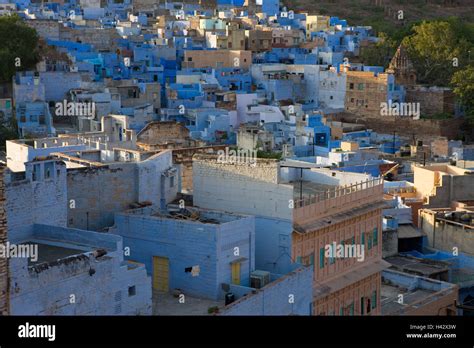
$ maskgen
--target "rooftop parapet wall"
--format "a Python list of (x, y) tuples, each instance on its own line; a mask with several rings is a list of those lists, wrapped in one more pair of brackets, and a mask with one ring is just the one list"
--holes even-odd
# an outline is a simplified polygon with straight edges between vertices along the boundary
[[(272, 159), (255, 159), (255, 164), (253, 165), (246, 161), (242, 161), (242, 163), (236, 162), (219, 161), (218, 155), (196, 154), (193, 159), (201, 170), (206, 170), (211, 176), (218, 175), (219, 172), (225, 172), (231, 175), (235, 175), (235, 180), (243, 180), (247, 177), (252, 179), (275, 184), (278, 184), (280, 180), (280, 176), (279, 161)], [(205, 169), (203, 166), (199, 166), (199, 163), (205, 163)]]
[(383, 179), (378, 178), (346, 186), (341, 186), (328, 190), (324, 193), (314, 195), (304, 199), (295, 201), (295, 206), (293, 212), (293, 220), (295, 224), (303, 225), (316, 219), (332, 215), (368, 204), (383, 200)]
[(294, 194), (292, 185), (280, 184), (280, 170), (278, 161), (267, 159), (257, 159), (254, 166), (247, 163), (219, 163), (216, 155), (197, 154), (193, 158), (193, 203), (202, 208), (232, 211), (238, 213), (263, 216), (290, 221), (292, 212), (289, 204)]

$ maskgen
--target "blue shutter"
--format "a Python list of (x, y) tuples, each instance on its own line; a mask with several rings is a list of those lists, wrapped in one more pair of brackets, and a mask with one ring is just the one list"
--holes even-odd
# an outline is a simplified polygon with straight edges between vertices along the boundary
[(324, 264), (325, 250), (324, 248), (321, 248), (320, 251), (319, 263), (319, 267), (320, 269), (324, 268)]

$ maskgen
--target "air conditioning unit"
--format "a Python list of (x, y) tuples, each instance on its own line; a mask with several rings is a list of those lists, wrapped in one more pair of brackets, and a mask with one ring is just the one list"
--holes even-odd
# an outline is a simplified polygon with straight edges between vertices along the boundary
[(250, 285), (252, 288), (259, 289), (270, 283), (270, 272), (257, 270), (251, 273), (250, 281)]

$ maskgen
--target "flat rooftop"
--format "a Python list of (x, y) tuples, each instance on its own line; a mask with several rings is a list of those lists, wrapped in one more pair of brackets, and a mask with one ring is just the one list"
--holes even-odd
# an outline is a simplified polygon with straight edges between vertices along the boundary
[[(404, 310), (407, 306), (411, 306), (415, 308), (420, 307), (415, 304), (421, 301), (431, 295), (436, 293), (438, 291), (417, 288), (413, 290), (409, 290), (404, 287), (387, 281), (383, 281), (381, 289), (381, 298), (382, 314), (386, 315), (398, 313)], [(403, 304), (399, 303), (399, 295), (403, 295)]]
[(58, 246), (44, 243), (44, 242), (28, 241), (20, 244), (25, 245), (38, 245), (38, 258), (35, 262), (28, 258), (28, 266), (31, 266), (43, 263), (47, 263), (59, 260), (74, 255), (82, 254), (85, 252), (94, 250), (91, 248), (86, 250), (77, 248)]
[(436, 172), (438, 172), (449, 175), (460, 175), (473, 174), (474, 172), (470, 171), (469, 169), (465, 169), (457, 167), (452, 165), (442, 164), (432, 164), (434, 165), (430, 165), (422, 167), (415, 167), (415, 171), (420, 168), (426, 170)]
[(288, 183), (288, 184), (293, 186), (294, 198), (296, 199), (300, 199), (302, 191), (302, 198), (309, 198), (310, 196), (314, 196), (325, 193), (328, 189), (333, 189), (339, 186), (335, 185), (322, 184), (304, 180), (302, 181), (292, 181)]
[(391, 264), (393, 268), (399, 271), (426, 277), (447, 280), (449, 266), (446, 262), (430, 260), (416, 258), (411, 256), (397, 255), (384, 259)]
[(125, 214), (134, 215), (138, 215), (154, 217), (164, 219), (180, 220), (186, 222), (196, 222), (206, 224), (221, 224), (245, 218), (248, 216), (235, 214), (232, 213), (194, 208), (190, 207), (181, 209), (181, 208), (170, 205), (167, 210), (159, 210), (149, 206), (129, 210), (125, 212)]
[(153, 308), (152, 310), (153, 315), (164, 316), (168, 316), (172, 315), (176, 316), (191, 315), (205, 316), (213, 314), (208, 313), (209, 308), (214, 307), (222, 308), (225, 307), (224, 300), (220, 301), (216, 301), (208, 299), (193, 297), (185, 293), (185, 304), (179, 303), (178, 298), (173, 296), (173, 294), (168, 292), (163, 292), (154, 290), (152, 297)]
[(431, 279), (393, 270), (384, 270), (382, 273), (381, 295), (382, 315), (400, 315), (412, 311), (436, 301), (446, 296), (452, 296), (454, 292), (457, 294), (457, 286), (453, 284), (438, 280)]

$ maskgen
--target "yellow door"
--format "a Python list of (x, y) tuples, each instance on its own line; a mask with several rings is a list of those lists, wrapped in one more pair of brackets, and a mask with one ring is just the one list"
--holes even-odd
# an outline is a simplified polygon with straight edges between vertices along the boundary
[(169, 282), (169, 259), (165, 257), (153, 256), (153, 289), (161, 291), (168, 291), (169, 289), (168, 280)]
[(231, 264), (232, 270), (232, 284), (239, 285), (240, 285), (240, 263), (238, 262)]

